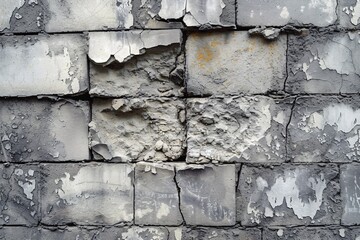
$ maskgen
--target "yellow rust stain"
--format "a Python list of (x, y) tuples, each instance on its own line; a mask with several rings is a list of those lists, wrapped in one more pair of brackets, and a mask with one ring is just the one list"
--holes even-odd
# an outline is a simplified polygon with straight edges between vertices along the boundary
[(196, 53), (196, 57), (198, 65), (203, 68), (207, 64), (212, 61), (215, 58), (216, 54), (218, 45), (219, 47), (220, 42), (216, 41), (211, 41), (205, 44), (205, 45), (198, 48)]

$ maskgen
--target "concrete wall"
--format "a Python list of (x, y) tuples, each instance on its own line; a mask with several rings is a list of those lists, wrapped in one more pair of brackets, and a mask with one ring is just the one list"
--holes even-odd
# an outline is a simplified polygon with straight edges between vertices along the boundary
[(360, 240), (360, 152), (360, 0), (352, 0), (69, 0), (0, 0), (0, 239), (140, 239), (144, 240), (221, 239), (260, 240), (287, 239), (300, 240), (345, 239)]

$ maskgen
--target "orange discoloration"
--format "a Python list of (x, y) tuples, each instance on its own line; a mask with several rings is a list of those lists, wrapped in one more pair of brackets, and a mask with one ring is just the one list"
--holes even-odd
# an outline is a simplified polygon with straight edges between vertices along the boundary
[(196, 58), (199, 66), (201, 67), (205, 67), (205, 63), (206, 64), (213, 60), (216, 55), (217, 47), (220, 43), (217, 41), (211, 41), (204, 46), (197, 49)]

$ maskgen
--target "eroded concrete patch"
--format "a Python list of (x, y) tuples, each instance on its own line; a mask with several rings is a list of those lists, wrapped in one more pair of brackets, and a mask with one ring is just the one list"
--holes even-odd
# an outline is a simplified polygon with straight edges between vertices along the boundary
[(350, 164), (341, 166), (341, 171), (340, 184), (342, 190), (341, 193), (342, 197), (343, 213), (341, 223), (345, 225), (356, 225), (360, 224), (360, 164), (354, 164)]

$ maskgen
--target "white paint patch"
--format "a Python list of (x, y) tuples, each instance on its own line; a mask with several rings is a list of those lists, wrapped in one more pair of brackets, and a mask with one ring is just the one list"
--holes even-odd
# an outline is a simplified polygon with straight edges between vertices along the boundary
[(178, 228), (174, 230), (175, 240), (182, 240), (182, 229), (180, 228)]
[(345, 7), (343, 8), (343, 12), (350, 16), (350, 20), (353, 25), (357, 25), (360, 24), (360, 0), (357, 0), (355, 6)]
[(281, 13), (280, 12), (280, 17), (284, 19), (288, 19), (290, 14), (289, 13), (287, 7), (283, 7)]
[(158, 14), (160, 17), (166, 20), (171, 19), (178, 19), (184, 16), (186, 7), (186, 0), (179, 0), (175, 1), (171, 0), (162, 0), (161, 3), (161, 8)]
[(186, 1), (186, 13), (184, 19), (183, 17), (183, 22), (188, 26), (200, 26), (200, 25), (209, 23), (210, 24), (221, 25), (220, 17), (222, 13), (223, 9), (226, 5), (225, 4), (222, 0), (207, 0), (205, 5), (203, 6), (198, 3), (202, 1), (197, 1), (194, 0), (190, 1)]
[(157, 218), (160, 219), (163, 217), (165, 217), (169, 215), (170, 213), (170, 208), (167, 204), (161, 203), (156, 215)]
[(284, 233), (283, 229), (279, 229), (277, 232), (277, 236), (282, 237)]
[(24, 181), (18, 181), (18, 185), (23, 188), (24, 193), (28, 199), (32, 200), (33, 198), (33, 193), (32, 193), (35, 189), (36, 185), (35, 184), (35, 179), (26, 179), (25, 183)]
[(9, 1), (3, 1), (1, 2), (0, 11), (0, 31), (2, 31), (7, 28), (10, 28), (10, 19), (12, 15), (14, 10), (19, 8), (23, 6), (25, 4), (25, 0), (11, 0)]
[(343, 238), (345, 238), (346, 234), (345, 233), (345, 229), (339, 229), (339, 235)]

